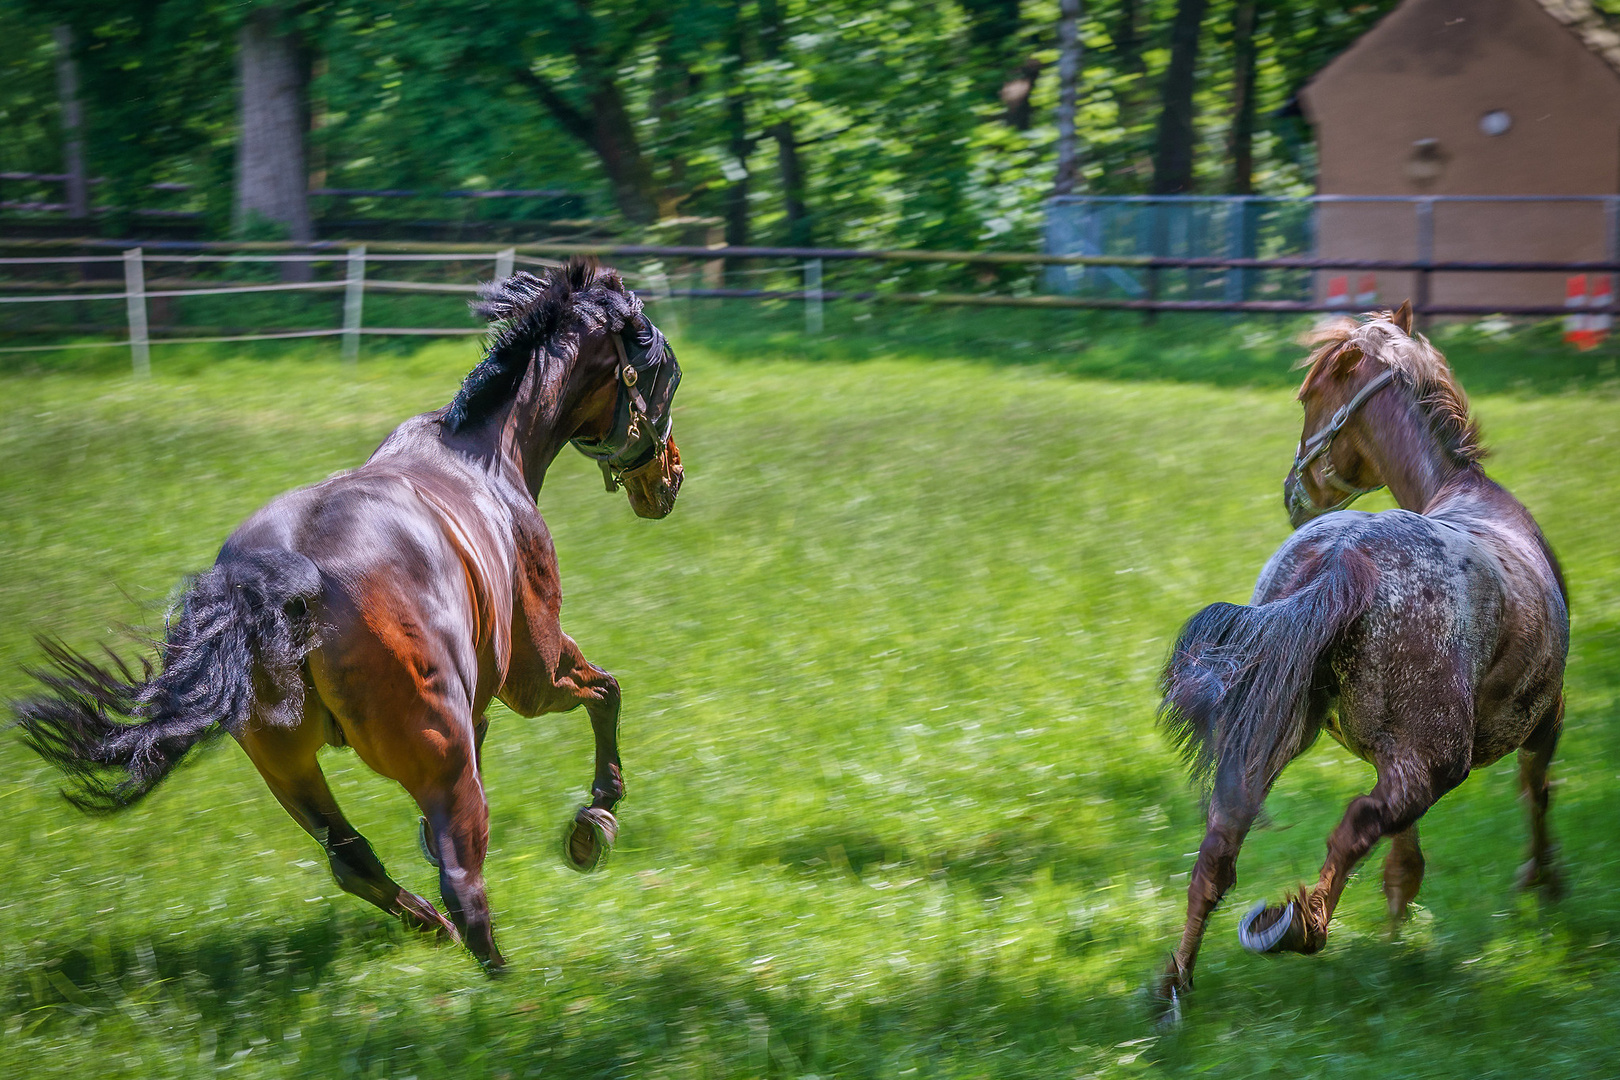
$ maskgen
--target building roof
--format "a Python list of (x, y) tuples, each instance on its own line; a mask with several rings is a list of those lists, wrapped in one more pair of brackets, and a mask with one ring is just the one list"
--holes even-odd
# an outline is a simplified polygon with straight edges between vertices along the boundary
[(1566, 27), (1594, 54), (1606, 62), (1611, 68), (1620, 74), (1620, 34), (1611, 25), (1605, 15), (1596, 10), (1589, 0), (1536, 0), (1540, 7), (1557, 21)]

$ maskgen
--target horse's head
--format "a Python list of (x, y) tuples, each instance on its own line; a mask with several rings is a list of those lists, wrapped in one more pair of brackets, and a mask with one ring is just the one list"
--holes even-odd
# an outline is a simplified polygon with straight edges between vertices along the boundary
[(572, 441), (577, 448), (598, 463), (609, 493), (622, 486), (637, 516), (658, 519), (671, 513), (684, 477), (680, 454), (673, 437), (672, 401), (682, 375), (673, 349), (646, 315), (637, 314), (620, 333), (606, 333), (601, 365), (609, 374), (586, 399), (582, 420)]
[[(1310, 368), (1298, 395), (1305, 414), (1297, 455), (1284, 483), (1284, 498), (1290, 521), (1296, 528), (1315, 517), (1348, 507), (1359, 496), (1386, 486), (1368, 446), (1366, 426), (1355, 422), (1365, 403), (1395, 380), (1396, 370), (1368, 358), (1348, 337), (1357, 324), (1347, 318), (1327, 327), (1316, 336), (1320, 345), (1307, 362)], [(1387, 320), (1405, 336), (1412, 332), (1412, 309), (1409, 300)]]

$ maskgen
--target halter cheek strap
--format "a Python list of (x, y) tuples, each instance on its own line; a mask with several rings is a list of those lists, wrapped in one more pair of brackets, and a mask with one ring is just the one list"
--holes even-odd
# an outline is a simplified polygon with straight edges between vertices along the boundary
[[(621, 334), (612, 332), (611, 336), (619, 361), (616, 377), (620, 393), (628, 399), (629, 422), (624, 441), (625, 447), (634, 442), (644, 433), (650, 436), (655, 447), (663, 441), (657, 426), (648, 416), (649, 408), (641, 391), (638, 387), (639, 374), (630, 360)], [(622, 476), (648, 464), (652, 459), (627, 468), (614, 464), (610, 455), (595, 458), (601, 470), (606, 491), (611, 493), (622, 486)], [(656, 458), (656, 450), (651, 457)]]
[(1361, 489), (1344, 481), (1334, 470), (1329, 452), (1335, 438), (1355, 413), (1375, 394), (1393, 381), (1395, 373), (1392, 369), (1386, 369), (1361, 388), (1351, 399), (1336, 412), (1326, 427), (1306, 441), (1294, 462), (1293, 472), (1303, 479), (1306, 470), (1319, 458), (1323, 459), (1320, 472), (1323, 482), (1346, 496), (1342, 501), (1329, 507), (1321, 507), (1311, 502), (1312, 508), (1325, 513), (1344, 509), (1360, 496), (1379, 489), (1383, 484)]

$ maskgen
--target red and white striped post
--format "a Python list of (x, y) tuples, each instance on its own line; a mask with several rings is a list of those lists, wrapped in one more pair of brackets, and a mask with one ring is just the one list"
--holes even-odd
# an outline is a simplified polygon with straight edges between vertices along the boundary
[(1589, 313), (1586, 318), (1589, 343), (1586, 347), (1594, 347), (1604, 339), (1611, 328), (1613, 296), (1611, 275), (1607, 274), (1589, 275), (1587, 304)]
[(1584, 312), (1588, 303), (1588, 279), (1585, 273), (1567, 276), (1565, 306), (1573, 312), (1565, 317), (1564, 341), (1581, 349), (1590, 348), (1594, 343), (1589, 326), (1588, 317)]

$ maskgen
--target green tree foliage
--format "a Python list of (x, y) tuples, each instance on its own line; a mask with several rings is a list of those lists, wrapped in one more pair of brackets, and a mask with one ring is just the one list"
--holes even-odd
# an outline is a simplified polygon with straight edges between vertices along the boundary
[[(670, 218), (717, 218), (733, 242), (1026, 247), (1033, 243), (1054, 169), (1058, 1), (1054, 0), (523, 0), (347, 0), (283, 3), (311, 54), (310, 166), (315, 186), (362, 188), (552, 188), (579, 192), (591, 214), (617, 219), (628, 233)], [(1196, 192), (1234, 189), (1234, 156), (1247, 147), (1254, 191), (1308, 190), (1314, 169), (1308, 132), (1292, 103), (1301, 84), (1392, 7), (1394, 0), (1330, 3), (1314, 0), (1098, 0), (1083, 4), (1079, 108), (1082, 190), (1123, 194), (1153, 189), (1176, 15), (1200, 7), (1187, 117), (1168, 127), (1192, 137), (1178, 186)], [(95, 197), (103, 205), (201, 209), (220, 232), (228, 226), (235, 132), (234, 31), (251, 6), (212, 0), (0, 0), (4, 168), (54, 172), (61, 166), (49, 26), (68, 21), (77, 40), (90, 172), (108, 178)], [(1254, 86), (1250, 135), (1233, 138), (1238, 85), (1247, 64)], [(194, 183), (188, 195), (149, 190), (159, 181)]]

